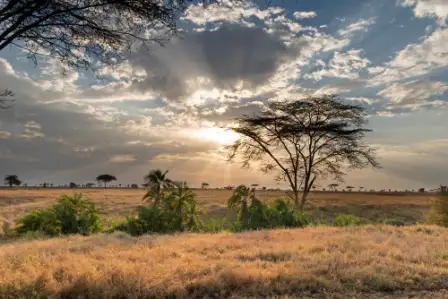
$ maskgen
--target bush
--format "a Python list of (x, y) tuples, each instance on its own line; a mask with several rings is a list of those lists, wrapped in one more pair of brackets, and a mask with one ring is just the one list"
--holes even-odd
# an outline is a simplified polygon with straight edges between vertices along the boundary
[(72, 196), (62, 195), (54, 206), (47, 209), (36, 210), (21, 218), (18, 222), (17, 232), (22, 234), (30, 231), (41, 232), (51, 236), (66, 234), (79, 234), (88, 235), (101, 231), (99, 212), (96, 208), (94, 203), (83, 199), (81, 194), (75, 194)]
[(448, 192), (441, 192), (436, 200), (433, 204), (429, 212), (426, 216), (426, 223), (429, 224), (440, 225), (438, 226), (448, 227)]
[(233, 223), (232, 228), (233, 231), (240, 231), (246, 229), (253, 230), (269, 228), (303, 227), (312, 223), (312, 219), (302, 214), (295, 212), (293, 206), (288, 202), (281, 199), (276, 200), (271, 206), (255, 198), (253, 198), (248, 209), (248, 219), (247, 224), (243, 225), (242, 219), (238, 219), (240, 223)]
[(342, 227), (345, 226), (357, 226), (363, 224), (363, 221), (358, 217), (352, 215), (344, 214), (339, 214), (341, 215), (337, 215), (336, 218), (330, 223), (334, 226)]
[(218, 233), (224, 231), (227, 220), (226, 218), (220, 219), (222, 220), (212, 218), (204, 222), (202, 222), (200, 229), (201, 232), (210, 233)]
[(160, 199), (143, 206), (136, 207), (137, 215), (132, 217), (127, 218), (127, 221), (116, 228), (118, 230), (125, 231), (134, 236), (150, 233), (168, 233), (188, 231), (200, 231), (201, 225), (198, 217), (199, 211), (197, 208), (195, 196), (188, 188), (185, 184), (178, 186), (174, 189), (164, 193)]

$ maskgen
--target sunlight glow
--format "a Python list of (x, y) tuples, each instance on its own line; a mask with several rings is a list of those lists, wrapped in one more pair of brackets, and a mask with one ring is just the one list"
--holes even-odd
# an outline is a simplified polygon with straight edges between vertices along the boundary
[(232, 143), (237, 140), (239, 136), (235, 133), (221, 128), (213, 127), (208, 127), (210, 128), (205, 128), (199, 129), (194, 131), (193, 136), (196, 138), (204, 140), (209, 140), (218, 144), (223, 145), (227, 145)]

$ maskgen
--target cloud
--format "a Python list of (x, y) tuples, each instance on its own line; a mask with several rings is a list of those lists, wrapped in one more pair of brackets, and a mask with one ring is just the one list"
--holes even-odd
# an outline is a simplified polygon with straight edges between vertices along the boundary
[(338, 31), (339, 35), (343, 36), (344, 37), (349, 37), (354, 35), (355, 33), (360, 32), (366, 32), (370, 26), (376, 23), (376, 22), (375, 18), (371, 18), (367, 19), (361, 19), (349, 25), (345, 29), (341, 29)]
[(189, 95), (194, 91), (203, 88), (209, 89), (215, 87), (228, 89), (241, 88), (254, 88), (261, 85), (274, 75), (280, 65), (295, 55), (297, 50), (286, 46), (279, 38), (266, 32), (261, 28), (251, 28), (228, 24), (221, 26), (218, 30), (190, 33), (185, 39), (179, 40), (163, 48), (156, 48), (149, 51), (143, 50), (130, 58), (130, 64), (143, 68), (148, 76), (143, 80), (136, 80), (133, 84), (133, 88), (140, 90), (154, 90), (170, 100), (178, 100)]
[(394, 83), (380, 91), (378, 94), (389, 100), (390, 104), (396, 106), (400, 105), (421, 104), (426, 100), (434, 96), (443, 94), (448, 88), (448, 84), (442, 82), (420, 81), (411, 81), (403, 84), (399, 83)]
[(400, 51), (397, 54), (392, 60), (380, 66), (372, 67), (369, 70), (373, 77), (370, 81), (371, 84), (376, 85), (422, 75), (430, 73), (439, 68), (448, 67), (448, 43), (446, 42), (448, 39), (448, 28), (439, 28), (430, 35), (425, 37), (421, 43), (415, 44), (410, 44)]
[(377, 99), (368, 98), (364, 97), (345, 97), (344, 99), (357, 102), (364, 103), (369, 104), (367, 105), (372, 105), (378, 101)]
[(201, 5), (191, 5), (187, 10), (185, 15), (182, 20), (190, 22), (196, 25), (203, 26), (212, 23), (218, 23), (222, 22), (240, 24), (251, 26), (256, 25), (249, 20), (254, 16), (260, 20), (264, 20), (274, 16), (280, 14), (284, 11), (282, 8), (273, 6), (263, 10), (254, 4), (248, 1), (243, 1), (239, 2), (226, 0), (219, 3), (210, 5), (205, 8)]
[(416, 17), (421, 18), (430, 17), (434, 17), (438, 19), (440, 25), (446, 24), (448, 17), (448, 2), (445, 0), (401, 0), (397, 3), (405, 7), (413, 7), (413, 10)]
[[(431, 187), (437, 187), (441, 184), (446, 184), (446, 179), (448, 176), (448, 156), (446, 149), (448, 146), (448, 139), (436, 139), (399, 146), (383, 145), (378, 148), (377, 153), (381, 159), (380, 161), (383, 167), (382, 172), (389, 174), (392, 178), (391, 182), (392, 184), (394, 179), (399, 179), (407, 183), (408, 188)], [(412, 186), (412, 184), (421, 184), (417, 185)]]
[(359, 72), (367, 68), (370, 62), (367, 58), (361, 58), (362, 50), (360, 49), (352, 49), (345, 53), (334, 52), (334, 56), (333, 57), (328, 64), (328, 67), (325, 67), (325, 62), (317, 60), (318, 65), (323, 67), (323, 68), (310, 74), (306, 74), (304, 77), (308, 79), (312, 79), (318, 81), (325, 77), (331, 77), (351, 79), (355, 79), (359, 78)]
[[(118, 175), (129, 171), (128, 177), (133, 180), (140, 180), (149, 162), (159, 154), (170, 154), (194, 152), (205, 152), (214, 148), (215, 144), (192, 140), (191, 136), (186, 135), (175, 122), (161, 126), (154, 125), (151, 121), (139, 114), (129, 115), (130, 111), (125, 111), (103, 103), (95, 104), (81, 103), (55, 90), (25, 76), (19, 76), (6, 61), (0, 61), (0, 85), (3, 84), (16, 92), (16, 100), (12, 108), (2, 111), (0, 123), (0, 163), (4, 172), (15, 173), (30, 183), (45, 180), (52, 180), (56, 183), (65, 183), (64, 180), (79, 180), (84, 181), (94, 177), (99, 172), (110, 172)], [(190, 119), (190, 126), (195, 126), (195, 119)]]
[(303, 11), (297, 11), (293, 14), (296, 19), (302, 19), (313, 18), (317, 16), (316, 12), (312, 11), (305, 12)]
[(126, 154), (122, 155), (116, 155), (110, 158), (109, 161), (112, 163), (127, 163), (136, 161), (136, 157), (133, 155), (129, 154)]

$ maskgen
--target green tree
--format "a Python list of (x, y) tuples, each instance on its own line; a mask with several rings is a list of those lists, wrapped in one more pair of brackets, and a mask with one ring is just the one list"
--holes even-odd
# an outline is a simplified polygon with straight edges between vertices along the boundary
[(112, 182), (110, 181), (115, 181), (117, 180), (115, 176), (108, 174), (101, 174), (96, 177), (96, 181), (105, 183), (104, 184), (104, 188), (107, 188), (107, 183)]
[(234, 191), (232, 195), (228, 201), (228, 205), (229, 209), (234, 209), (239, 213), (239, 217), (243, 225), (247, 225), (249, 218), (249, 212), (248, 208), (249, 204), (249, 201), (255, 199), (255, 189), (247, 187), (244, 185), (239, 185)]
[(149, 172), (144, 178), (144, 184), (148, 187), (148, 191), (142, 199), (149, 200), (153, 200), (157, 202), (161, 199), (162, 195), (164, 189), (169, 189), (174, 187), (174, 182), (167, 177), (168, 171), (163, 172), (162, 170), (158, 169), (154, 169)]
[(175, 213), (178, 218), (178, 230), (183, 231), (185, 227), (191, 229), (197, 226), (198, 222), (198, 216), (195, 195), (189, 188), (186, 182), (181, 182), (176, 184), (174, 189), (170, 193), (171, 199), (173, 203)]
[[(229, 151), (229, 161), (239, 160), (243, 168), (248, 168), (254, 162), (258, 162), (261, 171), (268, 173), (272, 171), (276, 172), (276, 179), (287, 181), (292, 191), (296, 211), (303, 212), (307, 197), (316, 180), (323, 179), (329, 176), (340, 181), (347, 170), (368, 167), (366, 166), (380, 167), (375, 158), (374, 150), (363, 142), (366, 133), (370, 131), (364, 127), (366, 123), (365, 110), (360, 106), (348, 104), (334, 95), (326, 95), (317, 97), (310, 97), (294, 101), (272, 101), (265, 110), (251, 116), (245, 115), (236, 119), (237, 124), (229, 129), (240, 135), (240, 139), (228, 147)], [(300, 188), (304, 188), (300, 198)]]
[(8, 185), (11, 189), (13, 185), (20, 186), (22, 182), (19, 179), (17, 175), (6, 175), (4, 179), (5, 184)]

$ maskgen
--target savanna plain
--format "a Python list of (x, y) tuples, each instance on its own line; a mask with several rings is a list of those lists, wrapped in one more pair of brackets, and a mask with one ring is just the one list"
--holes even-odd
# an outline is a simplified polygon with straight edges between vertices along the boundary
[[(448, 298), (448, 229), (441, 227), (421, 224), (436, 195), (424, 193), (312, 192), (305, 213), (317, 219), (329, 220), (341, 214), (354, 215), (363, 219), (365, 224), (356, 226), (334, 227), (324, 224), (316, 224), (303, 228), (248, 231), (244, 232), (194, 233), (190, 232), (160, 235), (153, 234), (134, 237), (119, 231), (92, 235), (49, 238), (32, 236), (3, 241), (0, 245), (0, 298), (262, 298)], [(12, 224), (30, 211), (51, 206), (61, 194), (71, 194), (74, 190), (54, 189), (5, 189), (0, 190), (0, 222)], [(99, 206), (105, 227), (124, 218), (140, 205), (145, 191), (128, 189), (83, 189), (78, 191)], [(194, 190), (203, 220), (226, 217), (231, 218), (237, 215), (228, 212), (227, 202), (233, 191), (223, 190), (199, 190)], [(260, 200), (268, 203), (286, 195), (281, 191), (260, 191), (256, 194)]]

